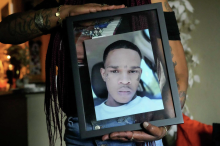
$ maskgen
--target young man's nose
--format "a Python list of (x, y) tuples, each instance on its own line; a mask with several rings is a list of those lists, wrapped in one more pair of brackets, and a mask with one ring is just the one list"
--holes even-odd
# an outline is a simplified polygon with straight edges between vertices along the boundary
[(128, 74), (127, 73), (123, 73), (122, 75), (121, 73), (119, 80), (119, 84), (131, 84), (131, 80)]

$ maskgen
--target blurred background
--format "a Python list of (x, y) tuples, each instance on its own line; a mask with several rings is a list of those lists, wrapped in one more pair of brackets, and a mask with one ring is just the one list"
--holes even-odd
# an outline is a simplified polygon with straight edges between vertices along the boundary
[[(220, 108), (219, 104), (220, 100), (219, 98), (220, 96), (219, 88), (220, 84), (220, 80), (219, 76), (220, 72), (220, 66), (219, 68), (220, 60), (219, 56), (220, 54), (220, 40), (219, 42), (220, 34), (220, 30), (219, 28), (220, 24), (220, 20), (217, 18), (220, 14), (219, 8), (220, 6), (220, 1), (215, 0), (205, 1), (193, 0), (189, 0), (194, 8), (194, 12), (192, 13), (193, 17), (199, 20), (200, 22), (191, 33), (192, 38), (189, 42), (189, 45), (193, 53), (198, 56), (199, 63), (196, 67), (192, 69), (192, 73), (193, 72), (195, 76), (196, 74), (200, 76), (200, 83), (195, 83), (192, 87), (188, 89), (188, 97), (187, 104), (194, 118), (195, 119), (202, 122), (207, 124), (211, 124), (214, 122), (220, 123)], [(194, 59), (196, 60), (196, 56)]]
[[(0, 125), (0, 146), (48, 146), (49, 144), (46, 125), (46, 119), (44, 111), (45, 71), (45, 63), (46, 53), (49, 41), (50, 35), (44, 35), (29, 41), (22, 44), (16, 45), (4, 44), (0, 43), (0, 118), (1, 116)], [(14, 13), (27, 11), (29, 10), (42, 1), (43, 0), (0, 0), (0, 22), (9, 15)], [(60, 145), (59, 141), (56, 145)]]
[[(18, 146), (48, 146), (48, 139), (46, 127), (46, 120), (44, 112), (44, 100), (45, 64), (45, 57), (50, 35), (44, 35), (28, 42), (19, 45), (1, 44), (0, 42), (0, 118), (0, 145), (9, 146), (15, 145)], [(188, 88), (186, 105), (183, 112), (192, 119), (211, 126), (214, 123), (220, 123), (220, 109), (219, 102), (220, 92), (219, 94), (220, 78), (219, 79), (220, 69), (219, 67), (220, 61), (219, 57), (220, 53), (220, 28), (220, 18), (219, 20), (220, 13), (219, 9), (220, 5), (220, 1), (214, 0), (205, 1), (195, 0), (170, 0), (169, 2), (175, 12), (181, 33), (181, 40), (183, 44), (189, 68), (189, 88)], [(28, 11), (43, 0), (0, 0), (0, 22), (9, 15), (18, 12)], [(57, 146), (61, 143), (57, 142)]]

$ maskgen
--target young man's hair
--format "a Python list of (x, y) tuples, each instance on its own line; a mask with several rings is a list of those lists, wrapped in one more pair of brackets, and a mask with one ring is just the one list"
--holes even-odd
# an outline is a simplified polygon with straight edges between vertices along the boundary
[(139, 55), (141, 60), (142, 58), (142, 56), (140, 51), (138, 47), (134, 44), (126, 40), (119, 40), (115, 42), (114, 42), (108, 46), (106, 48), (103, 55), (103, 61), (104, 65), (107, 58), (109, 52), (116, 49), (130, 49), (136, 51)]

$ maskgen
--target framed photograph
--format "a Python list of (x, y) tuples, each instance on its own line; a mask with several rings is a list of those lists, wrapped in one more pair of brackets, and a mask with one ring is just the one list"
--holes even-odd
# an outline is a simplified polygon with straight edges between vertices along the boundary
[(141, 124), (145, 121), (157, 126), (163, 126), (183, 123), (181, 108), (178, 93), (171, 52), (168, 40), (164, 16), (161, 3), (145, 5), (115, 10), (77, 16), (67, 18), (66, 21), (68, 42), (69, 46), (74, 87), (75, 94), (77, 106), (77, 111), (81, 138), (90, 138), (118, 131), (126, 131), (141, 130)]

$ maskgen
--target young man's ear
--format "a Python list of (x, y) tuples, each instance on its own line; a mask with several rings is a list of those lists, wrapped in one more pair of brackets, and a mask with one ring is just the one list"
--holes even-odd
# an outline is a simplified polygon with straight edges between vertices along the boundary
[(139, 80), (140, 81), (142, 73), (142, 69), (140, 67), (140, 71)]
[(103, 81), (107, 81), (104, 79), (106, 79), (105, 74), (105, 69), (104, 68), (100, 68), (100, 71)]
[(142, 69), (140, 67), (140, 74), (142, 74)]

